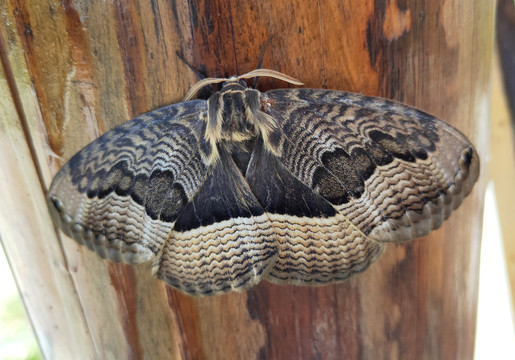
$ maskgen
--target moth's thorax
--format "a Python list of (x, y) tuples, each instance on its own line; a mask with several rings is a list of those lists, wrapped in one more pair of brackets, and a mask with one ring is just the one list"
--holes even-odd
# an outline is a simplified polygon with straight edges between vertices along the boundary
[(210, 143), (213, 151), (212, 156), (217, 157), (217, 146), (224, 142), (236, 145), (240, 143), (260, 137), (267, 143), (272, 132), (278, 128), (275, 120), (261, 109), (260, 97), (261, 93), (257, 90), (248, 88), (244, 83), (232, 78), (225, 83), (220, 91), (213, 94), (208, 100), (208, 108), (206, 120), (207, 121), (205, 137)]

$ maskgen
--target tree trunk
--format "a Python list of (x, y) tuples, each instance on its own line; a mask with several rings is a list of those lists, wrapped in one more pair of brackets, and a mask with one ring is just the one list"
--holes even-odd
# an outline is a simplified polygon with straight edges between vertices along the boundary
[[(151, 276), (149, 263), (135, 266), (113, 264), (75, 243), (53, 227), (43, 197), (54, 173), (73, 154), (103, 132), (141, 113), (181, 100), (197, 77), (186, 63), (212, 77), (242, 74), (256, 68), (264, 50), (263, 65), (300, 79), (306, 87), (338, 89), (391, 98), (422, 109), (454, 125), (469, 137), (485, 160), (487, 145), (494, 2), (487, 0), (429, 2), (420, 0), (358, 1), (203, 1), (5, 0), (0, 3), (3, 70), (0, 80), (1, 100), (0, 228), (2, 241), (43, 352), (47, 358), (214, 359), (312, 359), (471, 359), (474, 344), (483, 185), (481, 181), (462, 205), (438, 231), (423, 239), (388, 246), (383, 256), (365, 272), (344, 283), (320, 287), (279, 286), (264, 282), (244, 293), (202, 298), (185, 296)], [(262, 78), (258, 87), (261, 91), (289, 85)]]

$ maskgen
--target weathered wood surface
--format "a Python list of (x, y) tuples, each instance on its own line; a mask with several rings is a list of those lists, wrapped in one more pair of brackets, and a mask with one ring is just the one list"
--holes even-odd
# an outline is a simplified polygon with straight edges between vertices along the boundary
[[(106, 130), (144, 112), (180, 100), (197, 78), (176, 54), (211, 77), (241, 74), (255, 68), (265, 45), (271, 37), (262, 65), (297, 77), (309, 87), (343, 89), (400, 100), (447, 120), (470, 137), (482, 156), (486, 155), (494, 4), (489, 0), (431, 2), (421, 1), (313, 1), (202, 1), (198, 2), (148, 1), (111, 1), (3, 0), (0, 4), (0, 33), (6, 45), (4, 71), (0, 79), (1, 101), (0, 229), (3, 243), (46, 358), (97, 358), (198, 359), (235, 358), (306, 359), (310, 358), (389, 359), (398, 358), (471, 359), (474, 339), (483, 187), (481, 183), (442, 228), (426, 238), (404, 244), (388, 246), (383, 257), (366, 272), (342, 284), (316, 288), (261, 284), (245, 293), (208, 298), (189, 298), (150, 276), (150, 265), (128, 266), (106, 262), (54, 230), (44, 204), (44, 191), (59, 166), (79, 149)], [(260, 79), (260, 90), (287, 86), (279, 81)], [(11, 94), (18, 92), (18, 108)]]

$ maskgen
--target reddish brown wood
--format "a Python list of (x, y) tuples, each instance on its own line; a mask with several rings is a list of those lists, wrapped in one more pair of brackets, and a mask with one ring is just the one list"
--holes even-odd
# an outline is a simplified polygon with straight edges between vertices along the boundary
[[(340, 89), (395, 99), (417, 107), (450, 122), (468, 135), (484, 157), (486, 145), (494, 4), (488, 0), (430, 2), (418, 0), (364, 1), (206, 1), (106, 1), (8, 0), (0, 4), (2, 36), (7, 40), (9, 57), (26, 112), (45, 187), (62, 162), (102, 132), (141, 113), (180, 100), (197, 76), (178, 56), (210, 77), (242, 74), (255, 68), (264, 49), (263, 67), (274, 69), (303, 80), (307, 87)], [(473, 353), (483, 184), (478, 185), (462, 207), (437, 231), (423, 240), (388, 246), (383, 257), (366, 272), (344, 283), (322, 287), (278, 286), (265, 282), (246, 292), (207, 298), (193, 298), (182, 294), (151, 277), (149, 263), (136, 266), (118, 265), (102, 259), (54, 231), (42, 200), (35, 206), (42, 219), (30, 234), (51, 233), (43, 239), (33, 235), (16, 243), (17, 224), (1, 222), (2, 239), (40, 341), (47, 358), (73, 358), (72, 341), (91, 357), (142, 358), (226, 359), (230, 358), (309, 359), (471, 358)], [(68, 330), (59, 332), (42, 320), (47, 318), (36, 305), (37, 296), (47, 296), (61, 327)], [(14, 201), (27, 196), (17, 183), (8, 183), (1, 194)], [(289, 86), (277, 80), (260, 79), (260, 90)], [(23, 219), (34, 212), (28, 205), (10, 212), (12, 217)], [(16, 144), (6, 148), (7, 159), (15, 165)], [(23, 176), (28, 184), (39, 182), (32, 172)], [(56, 252), (62, 256), (62, 266), (54, 266)], [(53, 157), (45, 146), (45, 142), (59, 158)], [(22, 120), (11, 118), (13, 128)], [(33, 267), (29, 277), (23, 266)], [(66, 314), (80, 314), (78, 320)], [(37, 289), (35, 281), (46, 285)]]

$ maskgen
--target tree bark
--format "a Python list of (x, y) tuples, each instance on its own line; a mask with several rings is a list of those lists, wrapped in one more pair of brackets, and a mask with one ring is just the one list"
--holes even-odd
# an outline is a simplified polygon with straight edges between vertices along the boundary
[[(5, 0), (0, 3), (3, 69), (0, 79), (1, 99), (0, 152), (2, 156), (0, 226), (2, 241), (43, 352), (46, 358), (89, 358), (206, 359), (255, 358), (278, 359), (407, 359), (467, 359), (473, 356), (483, 189), (482, 181), (442, 228), (423, 239), (388, 246), (383, 256), (365, 272), (344, 283), (320, 287), (279, 286), (264, 282), (248, 291), (207, 298), (193, 298), (180, 293), (151, 276), (149, 264), (131, 266), (111, 263), (75, 243), (53, 228), (44, 200), (45, 191), (58, 168), (82, 147), (108, 129), (142, 113), (180, 100), (197, 78), (187, 64), (211, 77), (241, 74), (256, 68), (263, 52), (263, 66), (299, 78), (307, 87), (338, 89), (391, 98), (422, 109), (454, 125), (472, 140), (484, 160), (487, 146), (494, 3), (488, 0), (430, 2), (420, 0), (358, 1), (201, 1)], [(259, 90), (289, 86), (281, 82), (262, 78)]]

